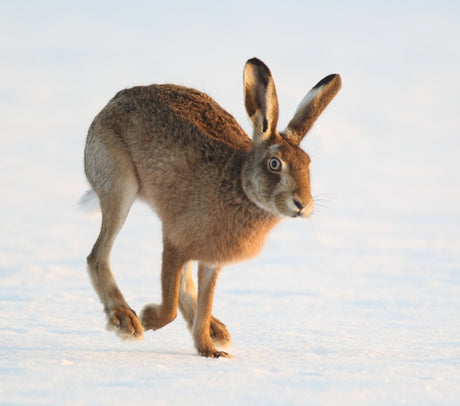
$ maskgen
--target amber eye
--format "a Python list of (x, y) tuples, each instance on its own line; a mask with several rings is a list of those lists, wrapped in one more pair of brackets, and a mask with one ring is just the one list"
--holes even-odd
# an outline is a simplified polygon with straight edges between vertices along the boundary
[(268, 162), (268, 168), (271, 172), (275, 172), (276, 173), (280, 172), (282, 168), (282, 164), (281, 160), (275, 157), (272, 157)]

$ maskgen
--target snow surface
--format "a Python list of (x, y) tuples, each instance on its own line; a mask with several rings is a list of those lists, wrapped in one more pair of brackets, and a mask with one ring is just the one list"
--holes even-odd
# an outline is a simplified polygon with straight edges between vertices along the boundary
[[(460, 151), (459, 130), (460, 92), (459, 5), (453, 1), (417, 2), (298, 2), (207, 2), (155, 4), (151, 2), (3, 2), (0, 6), (0, 405), (242, 404), (297, 405), (460, 405)], [(223, 269), (216, 290), (214, 313), (226, 323), (233, 337), (232, 359), (210, 360), (197, 356), (182, 318), (159, 331), (147, 333), (142, 342), (124, 342), (105, 330), (104, 314), (86, 274), (85, 259), (98, 233), (99, 218), (80, 213), (76, 204), (87, 188), (82, 169), (82, 153), (86, 131), (93, 117), (120, 88), (154, 82), (177, 82), (207, 91), (250, 132), (243, 106), (241, 76), (245, 59), (258, 56), (272, 68), (280, 101), (280, 129), (287, 123), (299, 102), (313, 85), (328, 73), (341, 73), (344, 87), (320, 119), (303, 145), (313, 158), (312, 180), (318, 208), (310, 220), (287, 220), (272, 232), (263, 252), (256, 259)], [(115, 245), (112, 260), (115, 275), (131, 306), (139, 312), (144, 304), (160, 300), (159, 275), (161, 246), (160, 225), (147, 207), (136, 204)]]

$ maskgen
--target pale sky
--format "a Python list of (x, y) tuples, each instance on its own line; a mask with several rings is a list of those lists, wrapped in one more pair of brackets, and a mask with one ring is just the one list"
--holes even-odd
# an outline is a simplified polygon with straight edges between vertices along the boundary
[[(416, 184), (420, 192), (411, 198), (425, 202), (431, 193), (428, 185), (454, 181), (449, 174), (458, 173), (459, 138), (460, 50), (460, 3), (453, 1), (379, 1), (375, 2), (353, 1), (300, 2), (296, 1), (222, 2), (201, 1), (141, 2), (86, 1), (72, 2), (47, 1), (39, 2), (2, 2), (0, 17), (0, 109), (0, 144), (15, 151), (24, 147), (54, 157), (66, 145), (73, 145), (73, 155), (65, 162), (77, 180), (81, 170), (81, 150), (87, 129), (93, 117), (120, 88), (141, 84), (175, 82), (206, 91), (235, 116), (247, 132), (251, 131), (242, 102), (242, 71), (245, 60), (254, 56), (261, 58), (272, 70), (280, 102), (280, 130), (285, 126), (301, 99), (316, 82), (329, 73), (341, 73), (343, 82), (342, 91), (324, 113), (305, 143), (307, 148), (345, 167), (342, 172), (348, 181), (362, 175), (372, 177), (363, 183), (387, 182), (383, 190), (392, 186), (390, 178), (407, 176), (394, 193), (406, 192), (408, 183)], [(437, 205), (460, 206), (458, 194), (448, 196), (447, 185)], [(346, 194), (350, 192), (346, 182), (342, 181), (327, 187)], [(15, 165), (14, 156), (9, 155), (10, 165)]]

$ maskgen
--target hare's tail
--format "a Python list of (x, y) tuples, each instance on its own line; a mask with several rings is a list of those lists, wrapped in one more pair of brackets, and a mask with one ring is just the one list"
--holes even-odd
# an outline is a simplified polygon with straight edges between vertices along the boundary
[(93, 189), (89, 189), (79, 200), (78, 205), (79, 209), (84, 212), (88, 214), (98, 214), (101, 212), (100, 207), (99, 199), (97, 195)]

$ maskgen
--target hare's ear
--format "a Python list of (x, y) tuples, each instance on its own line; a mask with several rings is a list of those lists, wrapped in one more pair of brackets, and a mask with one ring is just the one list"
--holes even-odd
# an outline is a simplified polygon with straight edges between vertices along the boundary
[(331, 74), (320, 81), (309, 91), (300, 104), (296, 111), (295, 115), (289, 123), (285, 133), (286, 137), (292, 140), (294, 143), (299, 144), (303, 138), (310, 129), (318, 117), (321, 113), (335, 96), (341, 88), (341, 77), (337, 74)]
[(244, 71), (244, 82), (245, 104), (246, 110), (255, 129), (254, 136), (254, 142), (262, 142), (266, 140), (275, 132), (278, 119), (278, 101), (274, 82), (269, 69), (263, 62), (256, 58), (253, 58), (247, 61)]

